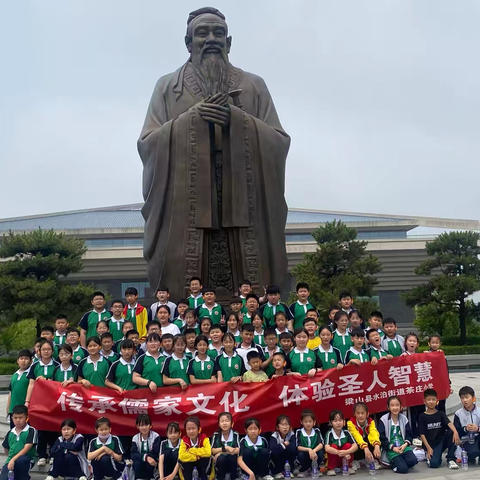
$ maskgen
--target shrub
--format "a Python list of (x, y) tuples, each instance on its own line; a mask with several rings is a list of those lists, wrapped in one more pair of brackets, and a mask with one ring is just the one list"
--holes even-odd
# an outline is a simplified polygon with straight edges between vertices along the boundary
[(10, 363), (2, 362), (4, 363), (0, 363), (0, 375), (11, 375), (17, 371), (19, 366), (15, 363)]

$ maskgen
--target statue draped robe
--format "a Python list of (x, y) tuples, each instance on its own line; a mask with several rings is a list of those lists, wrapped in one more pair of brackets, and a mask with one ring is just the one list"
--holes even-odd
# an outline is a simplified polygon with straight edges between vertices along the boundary
[[(287, 207), (284, 196), (285, 166), (290, 140), (281, 125), (265, 82), (260, 77), (230, 66), (228, 85), (229, 91), (241, 89), (240, 101), (244, 107), (234, 106), (231, 98), (231, 121), (225, 129), (215, 127), (202, 119), (196, 105), (202, 101), (202, 95), (191, 66), (188, 62), (177, 71), (161, 78), (155, 87), (138, 144), (138, 149), (144, 166), (143, 177), (143, 194), (145, 202), (142, 212), (145, 220), (144, 241), (144, 256), (147, 262), (148, 277), (152, 288), (166, 284), (175, 298), (185, 295), (189, 280), (193, 276), (201, 277), (205, 285), (237, 289), (239, 280), (248, 279), (255, 285), (285, 284), (287, 273), (285, 230)], [(209, 285), (216, 282), (225, 283), (224, 270), (230, 269), (231, 282), (221, 285)], [(224, 252), (229, 256), (230, 265), (225, 266)]]

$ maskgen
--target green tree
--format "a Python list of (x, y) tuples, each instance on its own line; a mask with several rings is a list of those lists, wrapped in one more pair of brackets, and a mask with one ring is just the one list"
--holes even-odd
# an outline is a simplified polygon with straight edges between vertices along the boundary
[(326, 224), (314, 230), (312, 235), (318, 245), (316, 252), (304, 254), (304, 262), (297, 265), (292, 269), (292, 273), (297, 281), (308, 282), (310, 289), (310, 298), (319, 310), (326, 312), (332, 306), (338, 304), (340, 291), (349, 291), (355, 298), (355, 307), (363, 314), (368, 315), (377, 306), (370, 298), (378, 281), (375, 276), (382, 268), (381, 264), (375, 256), (366, 253), (367, 242), (356, 240), (357, 234), (356, 230), (340, 221), (333, 221)]
[(480, 249), (478, 245), (480, 234), (476, 232), (468, 231), (464, 232), (452, 232), (442, 234), (425, 246), (429, 258), (415, 269), (416, 275), (431, 276), (429, 281), (404, 293), (403, 297), (408, 306), (430, 306), (430, 312), (433, 310), (439, 320), (438, 327), (442, 331), (444, 320), (454, 315), (458, 322), (461, 343), (466, 344), (467, 326), (468, 321), (477, 317), (477, 308), (473, 302), (468, 300), (469, 296), (480, 290)]
[(2, 325), (7, 326), (24, 319), (34, 319), (38, 330), (40, 324), (52, 323), (56, 314), (63, 313), (73, 322), (77, 321), (82, 313), (90, 306), (90, 298), (94, 290), (94, 285), (69, 285), (64, 282), (69, 274), (81, 271), (83, 267), (82, 255), (87, 251), (83, 240), (40, 229), (29, 233), (4, 235), (1, 239), (0, 250), (0, 317)]

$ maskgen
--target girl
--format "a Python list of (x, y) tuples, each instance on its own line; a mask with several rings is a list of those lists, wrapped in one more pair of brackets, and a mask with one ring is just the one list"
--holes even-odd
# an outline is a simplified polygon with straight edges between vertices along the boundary
[(322, 362), (322, 369), (325, 370), (335, 368), (339, 370), (343, 368), (343, 365), (340, 350), (337, 348), (332, 346), (331, 342), (333, 337), (332, 333), (329, 326), (324, 325), (319, 328), (319, 336), (321, 340), (321, 344), (319, 346), (316, 350), (317, 355), (319, 356)]
[(179, 330), (178, 326), (170, 322), (171, 311), (168, 305), (160, 305), (157, 310), (156, 317), (160, 324), (162, 332), (162, 335), (168, 333), (172, 334), (174, 336), (180, 334), (180, 330)]
[(200, 333), (201, 335), (205, 335), (209, 340), (210, 338), (210, 331), (213, 324), (212, 325), (212, 320), (208, 317), (203, 317), (200, 322)]
[(160, 354), (160, 336), (156, 333), (152, 333), (147, 336), (146, 342), (147, 350), (146, 354), (139, 357), (135, 365), (133, 375), (133, 382), (143, 388), (149, 388), (152, 393), (156, 393), (158, 387), (163, 387), (163, 375), (161, 374), (161, 370), (166, 357)]
[(401, 354), (403, 355), (401, 356), (407, 356), (412, 355), (417, 353), (417, 349), (419, 345), (419, 339), (418, 337), (415, 333), (411, 332), (405, 336), (405, 352)]
[(177, 335), (173, 339), (173, 353), (171, 357), (166, 358), (162, 368), (163, 381), (164, 385), (181, 386), (182, 390), (185, 390), (190, 383), (187, 371), (189, 362), (185, 354), (186, 344), (185, 336)]
[(215, 464), (217, 480), (225, 480), (226, 474), (230, 472), (230, 478), (233, 480), (237, 478), (237, 461), (239, 450), (239, 434), (233, 430), (233, 419), (231, 413), (223, 412), (218, 417), (218, 423), (219, 429), (214, 434), (211, 441), (213, 459)]
[(298, 478), (306, 478), (311, 472), (311, 465), (313, 460), (316, 460), (320, 464), (324, 456), (324, 441), (319, 429), (315, 428), (316, 422), (314, 411), (306, 409), (301, 412), (301, 424), (303, 428), (297, 430), (296, 435), (296, 440), (298, 452), (298, 462), (300, 465), (300, 471), (297, 475)]
[(353, 454), (357, 451), (358, 447), (350, 433), (346, 430), (344, 430), (345, 422), (343, 413), (339, 410), (333, 410), (330, 414), (329, 418), (331, 427), (328, 431), (325, 438), (325, 451), (327, 454), (327, 475), (336, 475), (335, 469), (342, 469), (343, 458), (346, 457), (348, 460), (349, 468), (348, 473), (353, 474), (357, 473), (350, 467), (352, 466)]
[(89, 356), (82, 360), (79, 364), (76, 372), (77, 378), (77, 382), (88, 389), (92, 386), (96, 386), (105, 387), (105, 382), (111, 363), (100, 354), (101, 346), (101, 342), (99, 338), (94, 336), (87, 339), (86, 345)]
[[(32, 392), (36, 381), (47, 380), (53, 380), (55, 368), (59, 365), (52, 358), (54, 347), (52, 342), (43, 338), (39, 345), (39, 352), (40, 358), (32, 365), (28, 374), (29, 383), (25, 402), (25, 406), (29, 407)], [(54, 432), (39, 430), (38, 433), (38, 438), (37, 451), (39, 458), (37, 465), (40, 466), (45, 466), (47, 462), (47, 445), (53, 446), (56, 436)]]
[(184, 427), (186, 434), (181, 440), (178, 458), (178, 461), (182, 470), (184, 480), (192, 480), (192, 475), (195, 467), (197, 469), (200, 480), (207, 480), (210, 472), (207, 470), (210, 465), (211, 455), (212, 454), (210, 442), (207, 436), (201, 432), (199, 417), (190, 417), (185, 420)]
[(137, 385), (133, 381), (133, 372), (135, 365), (134, 355), (135, 347), (132, 340), (123, 340), (120, 345), (120, 350), (121, 358), (112, 364), (108, 372), (105, 384), (107, 387), (122, 393), (125, 391), (136, 389)]
[(223, 341), (223, 352), (219, 355), (217, 357), (215, 361), (215, 369), (217, 373), (218, 382), (225, 382), (236, 383), (241, 380), (242, 376), (245, 372), (245, 368), (243, 360), (235, 351), (235, 337), (230, 333), (228, 332), (224, 334)]
[(290, 418), (286, 415), (280, 415), (276, 421), (276, 430), (272, 435), (270, 439), (270, 452), (272, 464), (272, 473), (275, 479), (284, 479), (283, 469), (286, 461), (288, 461), (293, 471), (295, 461), (297, 454), (296, 438), (292, 430)]
[(160, 480), (174, 480), (179, 470), (178, 457), (180, 442), (181, 431), (177, 422), (171, 422), (167, 425), (166, 432), (167, 439), (162, 441), (160, 446), (159, 471)]
[(275, 323), (277, 336), (281, 335), (283, 333), (287, 333), (290, 331), (287, 327), (287, 319), (286, 314), (282, 311), (277, 311), (274, 316)]
[(270, 451), (267, 442), (264, 438), (260, 436), (261, 431), (259, 419), (254, 418), (250, 418), (245, 421), (245, 431), (246, 435), (240, 442), (240, 447), (238, 459), (238, 465), (249, 478), (249, 480), (256, 480), (259, 476), (264, 480), (273, 480), (273, 476), (269, 475)]
[(239, 319), (238, 314), (235, 312), (231, 312), (227, 317), (227, 325), (228, 329), (227, 332), (232, 334), (234, 336), (236, 344), (241, 343), (242, 339), (239, 329), (238, 331)]
[(58, 348), (58, 353), (59, 359), (61, 363), (56, 367), (54, 371), (53, 380), (57, 381), (62, 383), (62, 387), (66, 387), (68, 384), (76, 382), (75, 381), (77, 367), (72, 361), (73, 354), (73, 350), (71, 346), (66, 343)]
[(136, 479), (149, 479), (154, 477), (154, 473), (159, 459), (161, 437), (152, 430), (152, 423), (150, 417), (146, 414), (139, 414), (136, 419), (135, 425), (140, 432), (133, 437), (131, 449), (131, 457), (133, 461), (133, 468)]
[(214, 361), (207, 355), (208, 345), (208, 338), (204, 335), (199, 335), (195, 340), (195, 346), (197, 353), (195, 357), (189, 362), (187, 371), (191, 384), (197, 384), (214, 383), (217, 381)]
[(318, 372), (322, 370), (322, 362), (319, 356), (307, 348), (308, 338), (308, 334), (305, 328), (300, 328), (294, 331), (294, 338), (297, 346), (289, 353), (287, 360), (287, 371), (291, 371), (293, 373), (298, 373), (301, 375), (306, 374), (310, 377), (312, 377)]
[(197, 336), (198, 335), (200, 334), (199, 324), (198, 326), (197, 320), (195, 316), (195, 310), (190, 308), (185, 311), (185, 324), (182, 333), (184, 333), (186, 329), (194, 329)]
[(96, 333), (99, 338), (101, 337), (103, 333), (105, 333), (109, 331), (108, 323), (106, 321), (102, 320), (98, 322), (96, 328)]
[(349, 331), (351, 332), (353, 329), (358, 328), (363, 328), (364, 323), (361, 316), (357, 310), (351, 310), (349, 314), (348, 314), (350, 325)]
[(410, 468), (417, 464), (417, 459), (410, 446), (413, 439), (412, 432), (407, 417), (401, 413), (402, 407), (399, 397), (395, 396), (390, 396), (387, 401), (388, 413), (382, 416), (379, 422), (378, 427), (382, 449), (382, 462), (391, 467), (394, 472), (406, 474)]
[(252, 315), (252, 324), (254, 327), (254, 344), (259, 345), (263, 348), (267, 345), (264, 338), (263, 321), (262, 317), (258, 311), (255, 311)]
[(52, 447), (50, 452), (53, 459), (53, 464), (45, 480), (53, 480), (59, 477), (63, 477), (67, 478), (72, 477), (84, 480), (88, 479), (88, 464), (84, 449), (84, 437), (80, 434), (76, 434), (76, 422), (71, 419), (65, 419), (61, 424), (61, 436), (57, 439)]
[(126, 335), (128, 331), (134, 330), (134, 326), (133, 322), (129, 321), (125, 321), (122, 327), (122, 331), (123, 337), (117, 341), (116, 341), (114, 345), (113, 350), (118, 353), (120, 352), (120, 345), (122, 341), (126, 339)]
[(346, 314), (342, 309), (335, 314), (334, 321), (337, 326), (335, 331), (333, 333), (332, 346), (338, 349), (341, 353), (342, 363), (344, 363), (346, 353), (350, 348), (353, 344), (349, 333), (347, 329), (349, 321), (347, 313)]

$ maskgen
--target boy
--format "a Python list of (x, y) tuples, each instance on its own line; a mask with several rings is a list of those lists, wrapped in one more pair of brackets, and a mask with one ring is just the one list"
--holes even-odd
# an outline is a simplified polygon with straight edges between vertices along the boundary
[(7, 400), (6, 412), (10, 419), (10, 428), (14, 427), (12, 416), (14, 407), (17, 405), (24, 405), (26, 400), (26, 396), (29, 383), (28, 375), (30, 370), (31, 362), (31, 352), (27, 348), (19, 352), (17, 356), (17, 362), (19, 369), (11, 376), (9, 387), (9, 392)]
[(479, 444), (480, 438), (479, 434), (480, 426), (480, 412), (475, 403), (476, 401), (474, 389), (468, 386), (464, 386), (459, 390), (459, 394), (463, 407), (456, 412), (454, 416), (454, 426), (463, 443), (463, 446), (468, 453), (468, 464), (475, 464), (476, 458), (480, 456), (480, 449)]
[(113, 349), (115, 352), (119, 353), (119, 346), (121, 342), (122, 341), (126, 339), (126, 335), (128, 331), (134, 330), (134, 326), (133, 322), (129, 321), (124, 321), (122, 327), (122, 335), (123, 335), (120, 339), (115, 342)]
[(72, 347), (73, 353), (72, 360), (75, 365), (78, 365), (84, 358), (88, 356), (88, 351), (79, 344), (80, 333), (77, 329), (73, 327), (68, 327), (66, 334), (66, 343)]
[[(277, 336), (279, 336), (283, 333), (287, 333), (290, 331), (287, 327), (287, 319), (286, 315), (283, 311), (279, 311), (275, 313), (274, 320), (276, 328), (275, 329)], [(288, 322), (289, 324), (292, 322)]]
[(351, 292), (343, 291), (339, 293), (339, 302), (340, 308), (348, 314), (355, 309), (352, 304), (353, 304), (353, 300), (352, 295), (349, 293)]
[(460, 445), (460, 439), (457, 431), (454, 425), (448, 418), (444, 412), (437, 410), (437, 392), (431, 388), (424, 391), (424, 402), (426, 406), (426, 411), (420, 414), (418, 421), (418, 427), (423, 444), (426, 448), (427, 452), (427, 463), (430, 468), (437, 468), (441, 466), (442, 462), (442, 452), (447, 449), (446, 461), (450, 469), (459, 469), (455, 457), (456, 445)]
[(56, 345), (54, 343), (54, 328), (51, 326), (42, 326), (40, 337), (49, 341), (53, 344), (53, 353), (52, 358), (56, 360), (57, 358), (58, 360), (58, 349)]
[(266, 288), (267, 303), (260, 308), (260, 312), (262, 317), (264, 321), (264, 325), (269, 328), (275, 325), (274, 320), (275, 314), (280, 311), (284, 312), (287, 321), (293, 321), (293, 317), (291, 312), (286, 304), (280, 302), (280, 288), (275, 285), (271, 285)]
[(315, 310), (315, 307), (309, 302), (308, 298), (310, 293), (308, 284), (304, 282), (299, 282), (296, 287), (297, 301), (290, 305), (289, 309), (294, 319), (289, 323), (289, 329), (293, 331), (303, 326), (303, 322), (306, 316), (307, 311), (311, 309)]
[[(265, 360), (262, 364), (262, 369), (266, 372), (267, 376), (271, 377), (274, 373), (275, 369), (273, 365), (273, 357), (276, 353), (281, 352), (280, 348), (278, 346), (278, 338), (275, 330), (267, 329), (264, 334), (265, 341), (267, 345), (264, 349), (264, 356)], [(285, 361), (285, 354), (284, 359)]]
[(162, 335), (161, 340), (161, 354), (165, 357), (171, 357), (173, 353), (173, 335), (169, 333), (167, 333)]
[(55, 326), (56, 330), (54, 336), (54, 344), (59, 346), (64, 344), (66, 341), (66, 331), (69, 325), (68, 324), (67, 317), (62, 314), (58, 314), (55, 321)]
[(376, 329), (371, 329), (366, 332), (367, 341), (370, 347), (365, 351), (369, 356), (372, 365), (376, 365), (380, 360), (384, 359), (389, 360), (393, 359), (393, 356), (383, 349), (381, 345), (381, 337)]
[(125, 320), (122, 315), (124, 307), (124, 304), (122, 300), (117, 299), (112, 302), (111, 306), (112, 316), (109, 325), (109, 330), (113, 337), (114, 343), (122, 339), (124, 335), (123, 332), (123, 327)]
[(293, 341), (293, 335), (289, 332), (284, 332), (279, 335), (278, 340), (281, 349), (285, 354), (287, 357), (293, 349), (294, 348)]
[(100, 291), (93, 292), (91, 303), (93, 307), (93, 310), (85, 313), (82, 317), (79, 323), (79, 326), (81, 330), (80, 335), (80, 343), (82, 347), (86, 348), (86, 339), (96, 335), (96, 327), (99, 321), (109, 321), (111, 317), (111, 312), (105, 309), (105, 295)]
[(246, 298), (248, 294), (252, 293), (252, 283), (248, 280), (246, 279), (241, 282), (240, 287), (240, 294), (239, 296), (242, 301), (243, 307), (245, 304)]
[(185, 318), (185, 324), (181, 332), (183, 335), (187, 329), (192, 329), (196, 332), (196, 336), (200, 334), (200, 329), (197, 322), (195, 315), (195, 310), (190, 308), (188, 308), (185, 312), (184, 316)]
[(309, 339), (306, 347), (310, 350), (316, 349), (321, 343), (321, 339), (317, 335), (317, 323), (315, 318), (310, 317), (306, 317), (304, 320), (303, 325), (308, 334)]
[(188, 300), (186, 299), (180, 299), (177, 305), (177, 317), (173, 320), (173, 324), (177, 326), (181, 332), (185, 325), (185, 312), (187, 311), (188, 307)]
[(203, 288), (201, 279), (198, 277), (192, 277), (190, 280), (190, 291), (191, 293), (188, 299), (189, 304), (189, 308), (196, 309), (205, 302), (201, 293)]
[(370, 357), (363, 349), (365, 337), (363, 329), (359, 327), (352, 329), (350, 335), (352, 340), (353, 346), (346, 352), (345, 359), (345, 365), (354, 364), (359, 366), (363, 363), (370, 361)]
[(242, 313), (241, 311), (243, 307), (243, 302), (241, 298), (239, 297), (233, 297), (230, 301), (230, 310), (238, 314)]
[(214, 360), (215, 360), (217, 356), (221, 353), (223, 344), (222, 343), (223, 335), (223, 331), (219, 325), (213, 325), (210, 331), (210, 337), (211, 341), (207, 351), (207, 355)]
[(332, 333), (335, 329), (333, 325), (333, 322), (335, 315), (340, 309), (337, 305), (330, 307), (328, 315), (329, 322), (329, 326), (332, 331)]
[(263, 358), (263, 351), (260, 347), (253, 343), (254, 333), (254, 329), (253, 325), (249, 324), (243, 324), (241, 331), (242, 341), (239, 345), (236, 350), (238, 354), (243, 358), (244, 364), (246, 370), (250, 370), (250, 365), (248, 361), (248, 353), (254, 351), (258, 352), (261, 358)]
[(110, 420), (104, 416), (95, 421), (95, 429), (98, 436), (92, 440), (89, 445), (88, 454), (87, 458), (91, 463), (95, 479), (102, 479), (105, 477), (110, 477), (117, 480), (121, 477), (124, 465), (123, 460), (124, 449), (118, 437), (111, 434), (111, 427)]
[(196, 352), (195, 345), (195, 340), (198, 334), (194, 329), (190, 328), (186, 328), (183, 333), (185, 337), (186, 345), (185, 355), (187, 356), (188, 360), (190, 360), (194, 357)]
[(114, 342), (113, 339), (113, 335), (109, 332), (107, 332), (102, 334), (100, 338), (102, 346), (100, 353), (103, 357), (107, 359), (112, 363), (116, 361), (120, 358), (120, 355), (113, 351)]
[(133, 329), (131, 330), (130, 330), (126, 333), (125, 338), (126, 339), (132, 340), (133, 344), (134, 344), (135, 352), (139, 352), (140, 344), (140, 339), (139, 332)]
[(248, 364), (250, 368), (244, 374), (242, 378), (243, 382), (264, 382), (268, 380), (268, 376), (265, 372), (261, 370), (262, 360), (260, 353), (255, 351), (250, 351), (247, 355)]
[(215, 289), (206, 287), (202, 291), (204, 303), (196, 308), (195, 315), (200, 320), (204, 317), (211, 317), (213, 325), (219, 324), (224, 325), (225, 323), (226, 313), (223, 307), (222, 307), (216, 303), (216, 296)]
[(296, 440), (298, 452), (297, 459), (300, 466), (300, 471), (297, 475), (297, 478), (304, 478), (308, 476), (311, 466), (313, 460), (317, 460), (318, 464), (322, 462), (324, 455), (323, 456), (324, 441), (320, 431), (316, 426), (316, 418), (313, 411), (305, 409), (301, 414), (301, 423), (303, 428), (297, 430), (296, 435)]
[(120, 345), (121, 358), (111, 365), (106, 377), (105, 386), (121, 393), (125, 391), (136, 389), (136, 384), (132, 382), (133, 371), (135, 364), (135, 360), (134, 356), (135, 352), (134, 343), (130, 340), (123, 340)]
[(28, 414), (28, 409), (23, 405), (16, 405), (12, 410), (12, 419), (14, 426), (6, 435), (2, 444), (7, 458), (0, 475), (0, 479), (7, 480), (9, 470), (14, 472), (14, 476), (20, 480), (30, 480), (30, 476), (29, 472), (34, 463), (33, 460), (36, 455), (37, 433), (35, 429), (27, 424)]
[[(270, 375), (266, 374), (271, 378), (275, 378), (280, 377), (287, 375), (286, 368), (286, 361), (285, 354), (280, 351), (274, 353), (272, 357), (271, 366), (274, 372)], [(263, 369), (263, 363), (262, 366)]]
[[(441, 351), (441, 337), (437, 334), (429, 335), (429, 339), (428, 343), (429, 349), (426, 353), (432, 352)], [(441, 411), (446, 412), (446, 399), (442, 399), (438, 404), (437, 409)], [(445, 356), (446, 367), (448, 372), (449, 370), (448, 362)], [(453, 390), (454, 389), (450, 388), (450, 394), (453, 394)], [(451, 380), (449, 376), (449, 383), (451, 386)]]
[(405, 349), (405, 345), (404, 338), (401, 336), (396, 334), (397, 329), (396, 320), (390, 317), (388, 317), (383, 320), (383, 327), (385, 335), (381, 342), (381, 347), (394, 357), (401, 356)]
[(252, 315), (258, 310), (259, 306), (259, 300), (257, 296), (253, 293), (249, 293), (246, 297), (245, 304), (245, 311), (243, 316), (242, 323), (251, 323), (252, 321)]
[(126, 321), (131, 321), (134, 325), (135, 329), (139, 332), (140, 337), (142, 338), (146, 336), (146, 325), (148, 322), (148, 313), (146, 308), (138, 303), (138, 290), (133, 287), (128, 287), (125, 291), (125, 296), (127, 304), (124, 308), (123, 312), (123, 316)]
[(383, 320), (383, 314), (379, 311), (373, 311), (370, 316), (369, 321), (369, 328), (366, 329), (366, 331), (371, 330), (376, 330), (382, 339), (385, 335), (384, 331), (382, 330)]
[(155, 295), (158, 301), (152, 304), (150, 308), (150, 316), (149, 314), (150, 319), (155, 319), (157, 310), (159, 306), (163, 305), (167, 305), (169, 308), (171, 313), (170, 320), (174, 318), (176, 313), (177, 305), (169, 300), (170, 295), (168, 287), (164, 286), (160, 286), (157, 290)]

